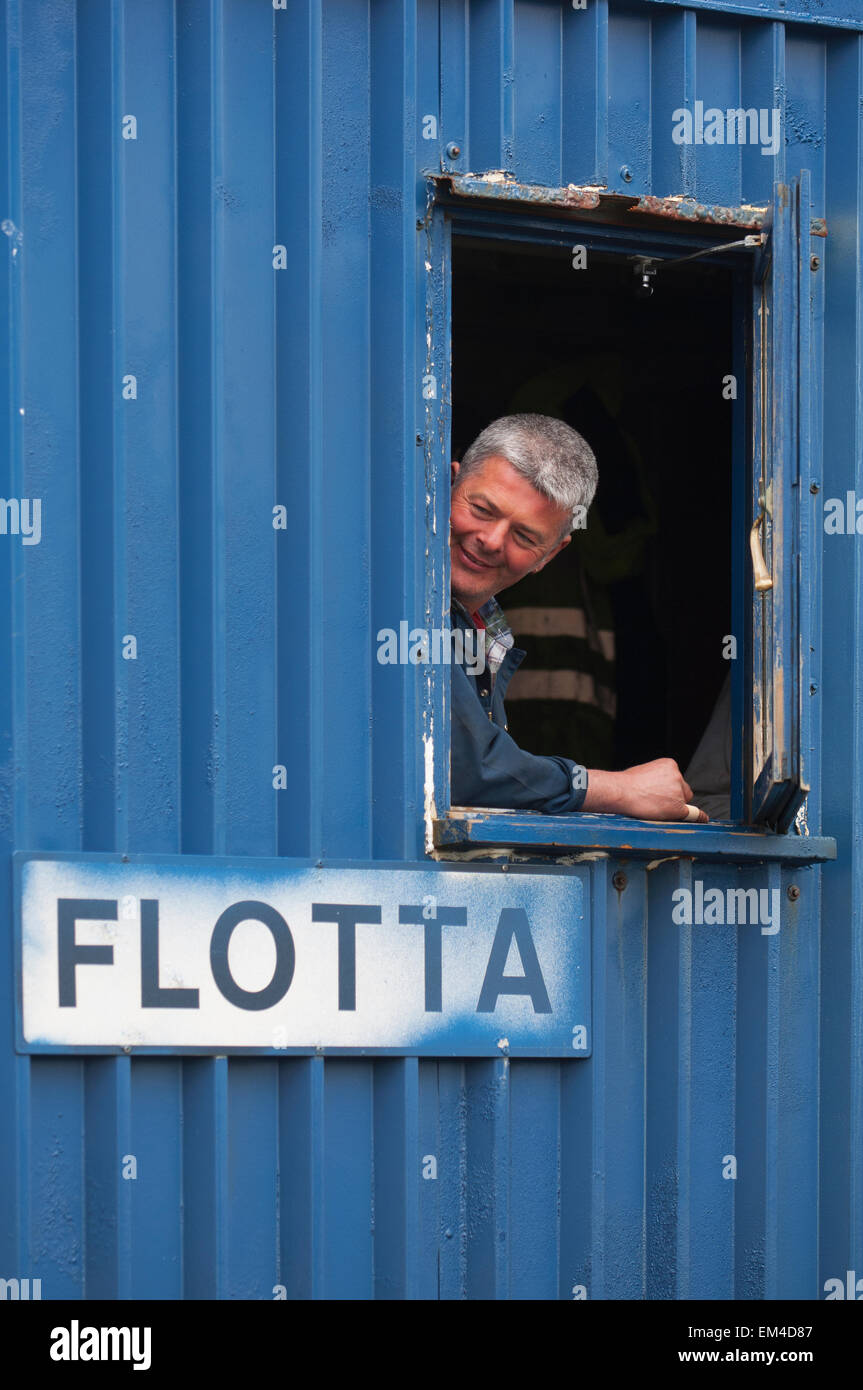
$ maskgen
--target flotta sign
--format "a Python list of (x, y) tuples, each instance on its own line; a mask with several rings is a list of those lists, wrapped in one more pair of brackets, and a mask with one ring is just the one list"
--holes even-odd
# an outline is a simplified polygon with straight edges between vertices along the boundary
[(19, 986), (17, 1043), (20, 1051), (375, 1053), (406, 1055), (585, 1057), (591, 1051), (589, 951), (582, 870), (481, 866), (357, 864), (313, 865), (307, 861), (47, 854), (16, 856), (16, 909)]

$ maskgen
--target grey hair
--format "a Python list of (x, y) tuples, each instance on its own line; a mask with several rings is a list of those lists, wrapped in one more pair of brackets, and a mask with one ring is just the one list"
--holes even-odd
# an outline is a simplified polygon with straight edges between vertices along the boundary
[(579, 526), (578, 513), (581, 508), (585, 514), (595, 494), (598, 478), (596, 459), (590, 447), (581, 435), (561, 420), (546, 415), (522, 413), (497, 418), (480, 433), (464, 454), (456, 481), (457, 486), (492, 456), (502, 456), (544, 496), (569, 512), (572, 519), (562, 532), (562, 536)]

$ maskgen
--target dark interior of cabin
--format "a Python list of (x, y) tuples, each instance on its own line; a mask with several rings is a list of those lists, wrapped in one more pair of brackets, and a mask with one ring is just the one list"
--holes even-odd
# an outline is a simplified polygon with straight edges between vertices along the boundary
[(732, 274), (706, 259), (658, 271), (650, 296), (640, 294), (633, 257), (590, 251), (588, 269), (574, 269), (570, 248), (457, 236), (453, 238), (452, 315), (452, 455), (458, 460), (482, 428), (498, 416), (529, 410), (562, 418), (586, 438), (597, 458), (600, 484), (586, 526), (540, 575), (526, 577), (499, 597), (526, 658), (506, 697), (510, 733), (522, 747), (537, 753), (563, 754), (589, 766), (622, 768), (663, 756), (674, 757), (685, 772), (732, 665), (723, 655), (724, 638), (732, 632), (731, 595), (732, 406), (723, 396), (723, 380), (732, 370)]

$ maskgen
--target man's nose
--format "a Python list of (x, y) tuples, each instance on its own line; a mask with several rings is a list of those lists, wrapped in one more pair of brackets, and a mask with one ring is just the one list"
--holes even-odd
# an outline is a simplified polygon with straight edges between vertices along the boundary
[(480, 538), (484, 549), (491, 553), (498, 553), (504, 548), (508, 527), (508, 521), (504, 518), (488, 519), (480, 530)]

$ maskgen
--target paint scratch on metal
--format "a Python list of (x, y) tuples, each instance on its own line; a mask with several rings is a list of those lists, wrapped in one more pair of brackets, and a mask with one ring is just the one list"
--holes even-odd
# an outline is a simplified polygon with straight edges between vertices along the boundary
[(569, 855), (554, 856), (554, 862), (561, 864), (573, 864), (591, 862), (607, 859), (611, 857), (610, 852), (606, 851), (590, 851)]
[(465, 850), (458, 850), (454, 848), (450, 850), (435, 848), (432, 856), (435, 860), (459, 862), (482, 859), (511, 862), (515, 857), (513, 851), (507, 848), (488, 846), (481, 846), (475, 849)]
[(434, 749), (433, 732), (423, 733), (424, 755), (424, 814), (425, 836), (425, 852), (430, 855), (434, 849), (434, 822), (437, 818), (434, 800)]
[(12, 249), (11, 254), (13, 259), (18, 256), (18, 252), (23, 243), (23, 233), (11, 219), (5, 218), (0, 223), (0, 230), (12, 241)]

